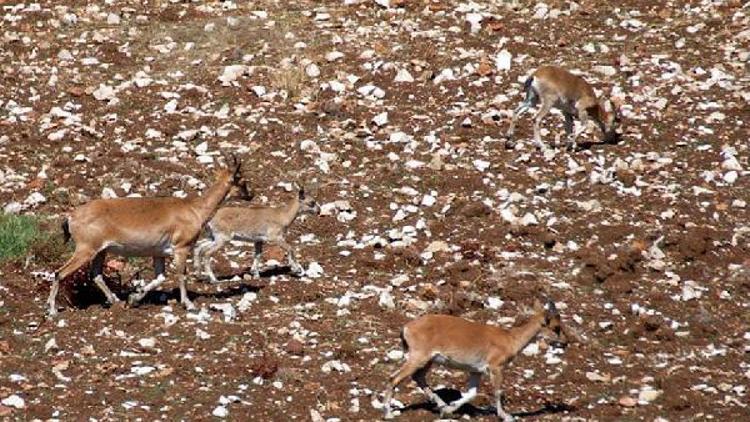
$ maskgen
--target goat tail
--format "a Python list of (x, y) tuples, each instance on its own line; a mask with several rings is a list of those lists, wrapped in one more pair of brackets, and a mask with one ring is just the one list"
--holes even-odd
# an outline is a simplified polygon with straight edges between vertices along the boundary
[(529, 76), (524, 83), (524, 91), (528, 93), (528, 92), (531, 88), (534, 78), (533, 76)]
[(405, 330), (403, 327), (400, 332), (400, 337), (402, 345), (404, 352), (408, 352), (409, 350), (409, 346), (407, 341), (405, 337)]
[(533, 86), (534, 78), (533, 75), (528, 77), (524, 83), (525, 98), (524, 102), (531, 105), (535, 105), (538, 99), (538, 95), (536, 91)]
[(71, 234), (69, 226), (69, 219), (65, 218), (62, 223), (61, 226), (63, 233), (63, 239), (64, 243), (68, 243), (71, 238)]

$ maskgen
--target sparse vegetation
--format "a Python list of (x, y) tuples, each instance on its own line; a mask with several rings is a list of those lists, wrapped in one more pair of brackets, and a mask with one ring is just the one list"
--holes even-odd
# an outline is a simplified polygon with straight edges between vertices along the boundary
[(306, 75), (303, 67), (299, 65), (291, 65), (280, 69), (271, 73), (271, 86), (277, 90), (286, 92), (286, 100), (295, 100), (302, 96), (304, 87), (306, 86)]
[[(747, 214), (749, 190), (746, 103), (750, 96), (747, 67), (750, 9), (741, 2), (583, 2), (497, 1), (233, 1), (122, 0), (103, 2), (5, 2), (2, 49), (4, 92), (0, 102), (0, 205), (33, 204), (31, 232), (19, 251), (0, 263), (0, 373), (0, 420), (116, 418), (126, 420), (379, 420), (383, 415), (383, 386), (405, 359), (400, 330), (406, 322), (427, 313), (452, 314), (477, 323), (508, 327), (527, 321), (522, 309), (540, 295), (555, 301), (575, 341), (562, 351), (549, 341), (537, 340), (508, 367), (503, 384), (504, 405), (523, 420), (589, 420), (688, 419), (745, 420), (749, 373), (743, 335), (748, 331), (750, 279)], [(221, 283), (200, 283), (194, 270), (185, 273), (190, 297), (200, 310), (188, 313), (179, 307), (181, 274), (168, 258), (164, 283), (150, 292), (138, 307), (110, 306), (86, 264), (59, 282), (60, 317), (49, 321), (50, 272), (63, 267), (83, 239), (62, 243), (61, 218), (103, 196), (171, 197), (205, 195), (225, 152), (239, 155), (256, 199), (232, 198), (220, 206), (280, 206), (289, 196), (290, 171), (319, 181), (322, 216), (294, 223), (288, 237), (308, 271), (294, 279), (280, 247), (263, 249), (260, 278), (252, 279), (253, 246), (231, 241), (213, 256)], [(503, 145), (513, 110), (524, 97), (524, 82), (533, 70), (554, 63), (589, 80), (599, 98), (623, 98), (622, 142), (601, 145), (595, 126), (581, 135), (584, 151), (566, 151), (564, 118), (546, 118), (541, 129), (545, 149), (533, 147), (533, 116), (520, 119), (515, 150)], [(121, 302), (156, 279), (152, 257), (119, 257), (113, 252), (103, 261), (103, 282)], [(394, 394), (403, 407), (397, 422), (435, 420), (440, 415), (409, 380)], [(484, 381), (473, 404), (458, 411), (457, 420), (496, 421), (494, 393)], [(435, 393), (452, 402), (467, 391), (465, 373), (435, 366)], [(6, 242), (19, 243), (20, 230), (5, 225)], [(96, 220), (82, 230), (96, 232)]]
[(48, 264), (58, 264), (62, 257), (66, 252), (67, 248), (62, 239), (55, 231), (57, 220), (49, 220), (36, 216), (2, 214), (0, 218), (0, 262), (4, 262), (32, 257), (39, 263)]
[(63, 263), (70, 249), (70, 245), (64, 243), (59, 226), (59, 220), (53, 219), (39, 222), (39, 234), (30, 247), (27, 255), (32, 257), (36, 265), (42, 265), (49, 268), (55, 268)]
[(21, 257), (27, 254), (33, 243), (42, 237), (39, 226), (39, 222), (38, 218), (32, 216), (22, 215), (2, 214), (0, 217), (0, 262), (3, 262)]

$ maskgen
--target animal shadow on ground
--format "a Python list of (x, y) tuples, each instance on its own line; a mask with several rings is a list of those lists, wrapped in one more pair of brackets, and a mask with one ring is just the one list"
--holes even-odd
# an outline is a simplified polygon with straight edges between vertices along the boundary
[(577, 150), (589, 150), (595, 148), (603, 148), (610, 145), (617, 145), (621, 143), (623, 139), (622, 135), (618, 133), (605, 135), (603, 139), (596, 141), (582, 141), (577, 144)]
[[(102, 292), (96, 287), (93, 281), (89, 281), (86, 270), (81, 270), (61, 283), (61, 291), (63, 299), (66, 305), (74, 308), (84, 310), (92, 306), (98, 306), (109, 307)], [(257, 292), (266, 286), (261, 284), (250, 284), (243, 282), (223, 289), (217, 292), (196, 292), (189, 289), (194, 279), (189, 279), (188, 294), (190, 299), (205, 298), (216, 300), (220, 300), (242, 295), (248, 292)], [(171, 299), (179, 302), (179, 288), (176, 286), (169, 290), (163, 290), (159, 289), (149, 292), (138, 305), (167, 305)], [(135, 287), (123, 280), (120, 274), (115, 273), (114, 275), (104, 275), (104, 281), (119, 299), (126, 303), (129, 294), (136, 291)], [(48, 294), (48, 282), (45, 286), (45, 294)], [(168, 279), (165, 283), (172, 281), (177, 281)]]
[[(88, 307), (98, 305), (107, 306), (105, 296), (96, 286), (93, 280), (89, 280), (88, 268), (84, 268), (77, 271), (60, 283), (60, 293), (62, 301), (66, 306), (78, 309), (87, 309)], [(132, 289), (123, 282), (122, 277), (118, 274), (111, 275), (103, 274), (104, 281), (113, 293), (120, 299), (126, 298)], [(39, 291), (48, 296), (50, 283), (45, 282), (39, 285)]]
[[(246, 267), (240, 271), (240, 272), (217, 276), (217, 283), (212, 283), (204, 278), (198, 279), (202, 282), (212, 284), (222, 284), (230, 282), (236, 277), (244, 278), (246, 276), (252, 276), (252, 267)], [(274, 266), (263, 270), (259, 272), (260, 278), (267, 278), (275, 276), (288, 275), (295, 277), (298, 276), (291, 271), (291, 267), (287, 265), (281, 266)]]
[[(512, 416), (519, 418), (541, 416), (574, 411), (576, 407), (561, 403), (545, 403), (545, 405), (539, 409), (533, 411), (512, 413)], [(496, 416), (496, 409), (493, 405), (485, 408), (481, 408), (468, 403), (462, 406), (454, 412), (454, 417), (459, 418), (466, 415), (472, 418), (480, 416)], [(442, 388), (433, 391), (448, 404), (461, 398), (461, 391), (450, 388)], [(409, 405), (399, 409), (402, 413), (410, 411), (421, 410), (426, 410), (434, 414), (439, 415), (439, 410), (435, 404), (431, 402), (420, 403)]]
[[(248, 292), (259, 292), (265, 285), (252, 285), (243, 282), (243, 283), (224, 289), (218, 292), (207, 292), (207, 293), (191, 291), (188, 284), (188, 297), (192, 300), (200, 298), (204, 298), (217, 300), (226, 299), (233, 297), (242, 295)], [(175, 287), (168, 291), (160, 290), (154, 290), (149, 292), (137, 306), (152, 305), (166, 305), (173, 300), (179, 303), (180, 297), (179, 287)]]

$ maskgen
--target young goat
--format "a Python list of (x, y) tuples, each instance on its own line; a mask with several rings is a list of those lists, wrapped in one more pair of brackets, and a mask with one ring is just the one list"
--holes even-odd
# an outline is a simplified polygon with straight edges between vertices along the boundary
[[(494, 390), (498, 417), (507, 422), (514, 418), (502, 409), (502, 369), (541, 332), (558, 343), (564, 343), (566, 338), (563, 332), (559, 314), (553, 302), (549, 301), (545, 308), (536, 300), (533, 316), (522, 325), (509, 329), (473, 322), (461, 318), (445, 315), (426, 315), (406, 324), (402, 330), (401, 335), (403, 346), (408, 352), (408, 359), (400, 369), (393, 373), (384, 395), (385, 418), (389, 419), (393, 417), (390, 405), (393, 390), (410, 375), (428, 399), (436, 403), (442, 415), (449, 415), (476, 396), (481, 374), (489, 373)], [(430, 389), (426, 381), (426, 377), (433, 362), (457, 369), (468, 371), (470, 375), (468, 392), (459, 399), (449, 405)]]
[[(619, 123), (619, 119), (615, 103), (611, 100), (599, 101), (591, 85), (586, 82), (582, 77), (575, 75), (562, 68), (553, 66), (544, 66), (537, 69), (524, 83), (525, 99), (514, 111), (509, 129), (506, 135), (509, 139), (505, 145), (511, 149), (515, 145), (512, 139), (518, 116), (530, 108), (542, 103), (534, 118), (534, 142), (539, 148), (543, 146), (540, 133), (540, 126), (543, 119), (553, 107), (561, 110), (565, 119), (564, 127), (568, 137), (568, 149), (575, 149), (577, 137), (586, 129), (590, 118), (596, 122), (603, 134), (603, 142), (612, 143), (618, 140), (616, 129)], [(580, 118), (581, 126), (573, 135), (574, 117)]]
[(156, 278), (141, 290), (130, 295), (129, 302), (135, 304), (164, 281), (165, 257), (173, 256), (180, 289), (181, 303), (188, 309), (195, 309), (187, 295), (185, 265), (191, 247), (200, 235), (202, 228), (234, 186), (246, 194), (246, 189), (240, 175), (240, 163), (233, 156), (229, 168), (217, 171), (215, 183), (201, 197), (179, 198), (171, 197), (143, 198), (135, 197), (94, 200), (74, 210), (62, 224), (66, 241), (72, 237), (76, 246), (74, 254), (55, 274), (48, 301), (48, 310), (51, 317), (57, 313), (55, 302), (60, 281), (91, 261), (90, 274), (98, 288), (103, 292), (108, 302), (112, 304), (120, 301), (106, 285), (102, 276), (102, 269), (107, 252), (123, 256), (152, 256)]
[(295, 184), (299, 194), (286, 204), (278, 207), (261, 206), (239, 207), (226, 207), (219, 209), (214, 217), (208, 224), (208, 230), (211, 240), (197, 246), (194, 253), (194, 264), (195, 272), (199, 274), (203, 262), (203, 271), (209, 278), (211, 282), (218, 282), (212, 270), (210, 257), (224, 246), (229, 240), (238, 240), (254, 243), (255, 250), (252, 268), (253, 277), (259, 277), (259, 267), (264, 242), (275, 243), (286, 252), (289, 266), (296, 275), (305, 272), (295, 259), (293, 249), (284, 239), (288, 228), (300, 214), (317, 214), (321, 211), (314, 198), (306, 197), (304, 189)]

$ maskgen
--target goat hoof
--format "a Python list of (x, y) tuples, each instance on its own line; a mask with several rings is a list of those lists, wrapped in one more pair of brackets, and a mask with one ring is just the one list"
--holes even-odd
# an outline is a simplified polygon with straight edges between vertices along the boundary
[(51, 320), (55, 318), (58, 315), (58, 311), (56, 310), (48, 310), (46, 313), (46, 317)]
[(144, 295), (140, 293), (131, 293), (128, 297), (128, 305), (129, 305), (133, 307), (137, 306), (140, 301), (143, 297)]
[(457, 409), (453, 406), (446, 406), (439, 409), (441, 417), (446, 416), (452, 415)]
[(515, 149), (516, 145), (516, 142), (512, 141), (513, 140), (507, 139), (504, 145), (506, 149), (510, 150)]

